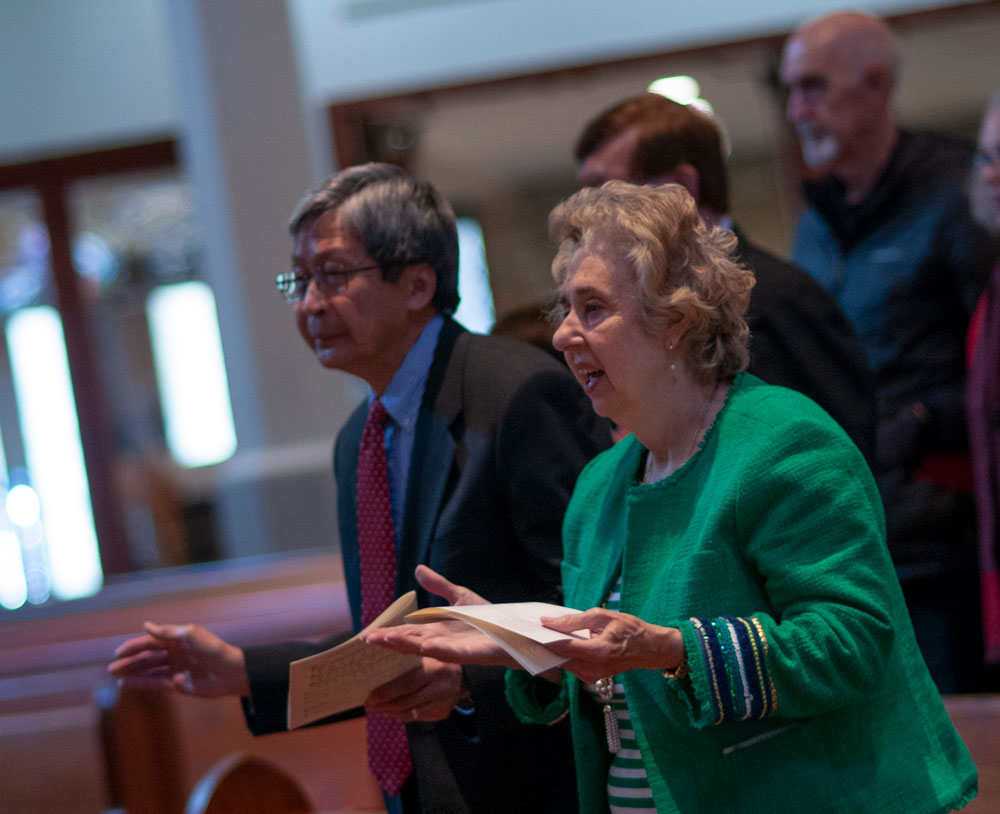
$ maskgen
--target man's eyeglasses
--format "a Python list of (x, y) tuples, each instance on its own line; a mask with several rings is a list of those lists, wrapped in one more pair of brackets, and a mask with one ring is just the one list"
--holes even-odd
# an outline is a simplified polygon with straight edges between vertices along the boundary
[(346, 289), (352, 277), (359, 273), (370, 270), (379, 269), (378, 264), (350, 269), (333, 269), (324, 267), (311, 274), (294, 271), (277, 275), (276, 280), (276, 286), (279, 291), (289, 303), (297, 303), (304, 299), (310, 283), (314, 282), (321, 293), (328, 297), (338, 295)]

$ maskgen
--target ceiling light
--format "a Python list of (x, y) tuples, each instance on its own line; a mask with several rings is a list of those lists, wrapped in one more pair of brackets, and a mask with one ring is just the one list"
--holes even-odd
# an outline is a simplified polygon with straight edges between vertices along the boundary
[(700, 97), (700, 85), (693, 77), (682, 75), (662, 78), (655, 80), (648, 86), (647, 90), (666, 97), (680, 104), (687, 105)]

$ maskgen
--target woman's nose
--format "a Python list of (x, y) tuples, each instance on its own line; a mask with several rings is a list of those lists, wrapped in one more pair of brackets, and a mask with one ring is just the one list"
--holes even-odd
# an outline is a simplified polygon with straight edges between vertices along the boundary
[(565, 352), (572, 342), (576, 332), (571, 321), (571, 315), (567, 315), (560, 323), (553, 334), (552, 341), (553, 347), (559, 352)]

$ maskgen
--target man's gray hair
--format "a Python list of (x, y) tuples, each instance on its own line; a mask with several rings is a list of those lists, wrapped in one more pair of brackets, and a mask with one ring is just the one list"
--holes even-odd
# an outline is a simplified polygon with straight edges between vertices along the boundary
[(442, 314), (453, 314), (458, 304), (458, 239), (454, 213), (448, 201), (429, 183), (417, 180), (399, 167), (382, 163), (369, 163), (348, 168), (335, 174), (301, 201), (290, 218), (289, 229), (293, 237), (328, 212), (337, 211), (345, 224), (356, 236), (368, 254), (381, 267), (383, 280), (395, 282), (407, 265), (426, 263), (436, 272), (436, 287), (432, 305)]

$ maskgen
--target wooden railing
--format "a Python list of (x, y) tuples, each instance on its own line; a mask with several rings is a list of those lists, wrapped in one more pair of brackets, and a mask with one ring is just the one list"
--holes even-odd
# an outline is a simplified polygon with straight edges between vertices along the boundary
[(349, 613), (337, 554), (287, 556), (205, 567), (183, 568), (107, 586), (99, 597), (46, 608), (14, 612), (0, 618), (0, 809), (6, 814), (86, 814), (123, 809), (132, 814), (182, 814), (186, 798), (204, 772), (223, 756), (237, 750), (257, 754), (283, 767), (300, 780), (319, 809), (380, 809), (380, 796), (366, 768), (363, 720), (255, 739), (246, 729), (236, 699), (209, 700), (153, 693), (120, 692), (105, 671), (115, 646), (139, 631), (144, 620), (198, 622), (235, 644), (312, 639), (349, 627)]
[[(124, 810), (130, 814), (183, 814), (185, 801), (199, 780), (218, 760), (233, 752), (250, 752), (281, 766), (300, 781), (319, 810), (380, 810), (382, 801), (366, 767), (362, 720), (257, 738), (247, 732), (237, 700), (209, 700), (153, 693), (120, 692), (105, 671), (114, 647), (140, 630), (143, 621), (197, 621), (237, 645), (291, 639), (315, 639), (347, 627), (349, 613), (337, 554), (291, 556), (227, 565), (182, 569), (108, 586), (99, 598), (0, 616), (0, 810), (5, 814), (89, 814)], [(966, 809), (970, 814), (1000, 812), (1000, 695), (947, 697), (944, 701), (980, 769), (980, 797)]]

